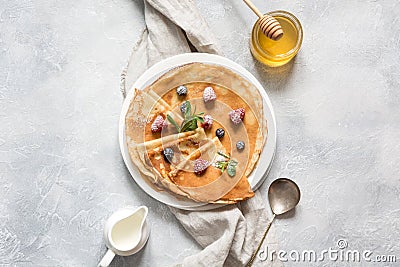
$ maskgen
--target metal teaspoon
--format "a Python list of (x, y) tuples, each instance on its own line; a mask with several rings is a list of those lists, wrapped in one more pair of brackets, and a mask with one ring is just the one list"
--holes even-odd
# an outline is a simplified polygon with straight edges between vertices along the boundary
[(256, 250), (253, 254), (250, 260), (245, 267), (251, 267), (255, 259), (274, 220), (277, 215), (283, 214), (295, 208), (295, 206), (299, 203), (300, 199), (300, 191), (296, 183), (291, 180), (287, 178), (279, 178), (274, 181), (271, 184), (268, 191), (268, 197), (273, 216), (265, 231), (261, 240)]

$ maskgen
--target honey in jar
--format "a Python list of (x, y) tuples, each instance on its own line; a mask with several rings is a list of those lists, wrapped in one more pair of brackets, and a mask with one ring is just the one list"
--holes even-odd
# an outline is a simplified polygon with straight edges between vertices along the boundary
[(277, 41), (269, 39), (261, 30), (259, 26), (259, 21), (257, 21), (253, 27), (250, 43), (250, 48), (253, 55), (256, 59), (262, 63), (272, 67), (282, 66), (290, 61), (298, 52), (301, 46), (303, 35), (301, 24), (295, 16), (288, 12), (284, 11), (275, 11), (267, 13), (267, 14), (274, 17), (281, 25), (284, 32), (283, 37)]

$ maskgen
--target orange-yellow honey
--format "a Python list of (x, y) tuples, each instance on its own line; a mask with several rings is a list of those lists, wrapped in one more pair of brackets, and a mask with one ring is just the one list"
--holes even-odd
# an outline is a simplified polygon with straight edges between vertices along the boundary
[(300, 48), (302, 41), (303, 34), (301, 24), (295, 16), (285, 11), (275, 11), (266, 14), (274, 17), (280, 23), (284, 33), (283, 37), (277, 41), (273, 41), (263, 34), (259, 26), (258, 20), (253, 27), (250, 45), (251, 51), (254, 57), (260, 62), (272, 67), (280, 66), (287, 63), (296, 55)]

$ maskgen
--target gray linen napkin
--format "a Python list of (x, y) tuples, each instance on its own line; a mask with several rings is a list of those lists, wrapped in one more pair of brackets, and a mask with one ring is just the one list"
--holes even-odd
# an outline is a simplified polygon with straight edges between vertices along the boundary
[[(268, 215), (265, 202), (257, 191), (253, 198), (235, 205), (229, 205), (209, 211), (187, 211), (170, 207), (171, 211), (190, 234), (204, 249), (197, 254), (185, 258), (179, 266), (243, 266), (248, 262), (260, 239), (268, 222)], [(121, 91), (126, 97), (126, 91), (146, 69), (162, 59), (178, 54), (190, 52), (194, 47), (197, 51), (223, 55), (213, 35), (204, 19), (200, 14), (194, 1), (188, 0), (184, 1), (174, 0), (145, 0), (145, 17), (146, 27), (139, 41), (134, 47), (127, 66), (124, 70), (121, 77)], [(256, 260), (253, 266), (281, 266), (281, 262), (261, 262)]]

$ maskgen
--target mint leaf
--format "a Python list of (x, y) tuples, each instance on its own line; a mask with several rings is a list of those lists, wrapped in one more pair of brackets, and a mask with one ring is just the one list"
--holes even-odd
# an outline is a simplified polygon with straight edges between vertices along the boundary
[(189, 131), (191, 130), (195, 130), (197, 127), (197, 120), (196, 118), (192, 118), (186, 121), (183, 121), (181, 127), (181, 132)]
[(228, 159), (230, 159), (230, 157), (222, 152), (223, 151), (218, 151), (217, 153), (222, 156)]
[(177, 131), (180, 132), (181, 130), (179, 126), (172, 117), (168, 114), (167, 117), (168, 121), (173, 125), (174, 125)]
[(238, 162), (234, 160), (229, 160), (228, 165), (236, 167), (238, 164)]
[(190, 102), (188, 101), (186, 101), (186, 105), (185, 120), (186, 118), (186, 117), (190, 116), (192, 107), (191, 106)]
[(202, 124), (204, 121), (203, 117), (196, 116), (197, 120), (201, 122)]
[(192, 106), (189, 101), (185, 101), (185, 105), (186, 109), (184, 115), (184, 119), (182, 122), (180, 128), (177, 124), (173, 119), (168, 118), (169, 121), (175, 126), (179, 133), (180, 132), (184, 132), (194, 130), (198, 127), (198, 121), (202, 123), (204, 120), (202, 116), (205, 112), (201, 112), (197, 114), (196, 113), (196, 106), (193, 107), (194, 108), (194, 112), (192, 113)]
[(227, 168), (227, 172), (230, 177), (231, 177), (235, 176), (236, 172), (236, 167), (233, 166), (228, 164)]

